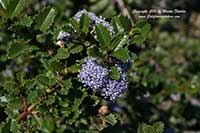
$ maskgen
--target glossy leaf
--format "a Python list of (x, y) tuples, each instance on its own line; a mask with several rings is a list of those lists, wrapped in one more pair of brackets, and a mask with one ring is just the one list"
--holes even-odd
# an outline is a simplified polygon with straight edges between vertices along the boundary
[(54, 9), (49, 7), (46, 7), (42, 9), (35, 17), (35, 19), (36, 23), (35, 28), (41, 30), (41, 31), (45, 31), (49, 29), (52, 24), (53, 24), (55, 16), (56, 16), (56, 13)]
[(109, 32), (106, 27), (105, 27), (101, 24), (97, 24), (95, 30), (96, 30), (97, 38), (99, 42), (101, 47), (103, 48), (107, 48), (110, 44), (111, 40), (111, 37)]
[(129, 60), (130, 60), (129, 52), (127, 48), (122, 48), (118, 50), (114, 52), (113, 52), (112, 56), (117, 58), (118, 59), (119, 59), (126, 62)]
[(87, 33), (89, 29), (90, 20), (87, 14), (83, 14), (80, 19), (80, 26), (81, 30), (85, 33)]
[(55, 57), (58, 59), (64, 59), (68, 58), (70, 54), (69, 55), (68, 49), (64, 48), (59, 48)]

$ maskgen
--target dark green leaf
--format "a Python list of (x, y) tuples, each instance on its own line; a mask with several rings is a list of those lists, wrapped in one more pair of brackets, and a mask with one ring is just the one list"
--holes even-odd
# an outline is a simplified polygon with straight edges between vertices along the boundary
[(25, 7), (27, 3), (26, 0), (10, 0), (9, 4), (7, 8), (7, 10), (9, 17), (13, 18), (14, 17), (18, 15), (22, 12)]
[(47, 105), (50, 105), (54, 103), (56, 99), (57, 98), (53, 95), (49, 95), (47, 100), (45, 101)]
[(62, 89), (61, 87), (60, 93), (66, 95), (67, 95), (69, 90), (72, 86), (71, 78), (69, 78), (69, 79), (61, 81), (61, 84), (60, 82)]
[(63, 68), (63, 67), (60, 62), (56, 60), (51, 60), (53, 61), (49, 61), (51, 62), (49, 63), (52, 71), (57, 72), (61, 71)]
[(126, 62), (129, 60), (130, 60), (129, 52), (127, 48), (122, 48), (118, 50), (114, 52), (113, 52), (112, 56), (117, 58), (118, 59), (119, 59)]
[(31, 104), (35, 103), (38, 103), (39, 102), (39, 98), (38, 94), (36, 90), (32, 91), (31, 90), (28, 94), (27, 99), (28, 103), (33, 103)]
[(14, 110), (15, 109), (16, 110), (24, 108), (23, 107), (22, 99), (18, 98), (14, 98), (13, 100), (10, 100), (7, 106), (9, 108)]
[(18, 72), (18, 80), (21, 85), (21, 86), (25, 86), (25, 82), (26, 82), (24, 78), (25, 78), (25, 73), (24, 72), (20, 72), (19, 74)]
[(17, 133), (21, 132), (19, 131), (20, 127), (18, 122), (16, 121), (18, 120), (13, 119), (12, 118), (11, 123), (10, 131)]
[(139, 44), (140, 44), (145, 40), (144, 36), (140, 35), (135, 35), (134, 37), (133, 35), (132, 42), (132, 43)]
[(163, 133), (164, 128), (164, 124), (160, 122), (155, 123), (154, 125), (150, 125), (144, 124), (144, 123), (139, 126), (137, 132), (140, 133)]
[(45, 60), (43, 60), (44, 65), (47, 71), (52, 71), (53, 73), (57, 72), (61, 72), (62, 71), (64, 67), (58, 60), (53, 59), (49, 61)]
[(20, 20), (19, 24), (23, 26), (30, 27), (33, 22), (32, 18), (26, 15)]
[(83, 14), (80, 19), (80, 26), (81, 30), (85, 33), (87, 33), (89, 28), (90, 22), (90, 20), (87, 14)]
[(81, 112), (79, 108), (79, 107), (83, 101), (84, 99), (87, 95), (86, 91), (85, 93), (84, 91), (81, 98), (75, 98), (74, 102), (73, 103), (72, 110), (74, 113), (73, 117), (71, 117), (73, 118), (69, 120), (69, 124), (73, 124), (79, 116)]
[(4, 84), (2, 86), (4, 87), (4, 91), (5, 89), (8, 93), (9, 91), (9, 94), (17, 95), (20, 94), (20, 88), (22, 87), (18, 86), (20, 85), (15, 82), (10, 81), (6, 81), (2, 83)]
[(132, 26), (130, 19), (126, 16), (124, 16), (120, 15), (119, 18), (121, 24), (124, 29), (127, 33), (131, 30)]
[(5, 9), (7, 9), (7, 7), (10, 3), (10, 0), (0, 0), (0, 2), (1, 6)]
[(64, 59), (68, 58), (70, 54), (69, 55), (68, 49), (64, 48), (59, 48), (55, 57), (58, 59)]
[(138, 21), (140, 22), (136, 23), (136, 27), (133, 29), (136, 35), (133, 36), (131, 40), (131, 42), (137, 44), (137, 45), (142, 43), (146, 38), (146, 37), (149, 32), (151, 28), (150, 24), (146, 23), (148, 22), (142, 21)]
[(44, 75), (40, 75), (36, 77), (38, 78), (37, 79), (38, 83), (43, 84), (41, 85), (48, 86), (50, 84), (50, 80), (48, 79), (49, 78)]
[(16, 41), (18, 42), (13, 42), (9, 47), (7, 53), (7, 57), (10, 59), (14, 58), (18, 56), (23, 53), (27, 52), (28, 48), (29, 49), (27, 45), (22, 42), (23, 41), (20, 42)]
[(69, 48), (69, 52), (72, 54), (78, 53), (82, 51), (83, 50), (83, 46), (79, 44), (73, 44), (73, 46)]
[(142, 34), (144, 36), (149, 32), (151, 28), (150, 24), (149, 24), (145, 21), (140, 21), (136, 23), (136, 28), (138, 28), (141, 35)]
[(123, 30), (120, 24), (120, 22), (119, 17), (115, 16), (114, 16), (111, 21), (111, 23), (114, 28), (114, 30), (116, 33), (120, 31), (121, 28)]
[(124, 31), (128, 33), (131, 29), (132, 25), (130, 19), (128, 17), (120, 15), (121, 16), (117, 16), (113, 17), (111, 22), (114, 28), (114, 31), (117, 33), (119, 33), (123, 34), (124, 32)]
[(44, 31), (48, 30), (51, 25), (53, 24), (55, 16), (56, 16), (56, 13), (54, 9), (49, 7), (47, 7), (43, 8), (36, 16), (35, 19), (36, 23), (35, 28), (38, 29), (39, 29), (44, 32)]
[(118, 37), (114, 37), (109, 47), (111, 48), (109, 49), (113, 49), (112, 50), (116, 48), (119, 44), (121, 42), (122, 38), (121, 36), (116, 36)]
[(101, 24), (97, 24), (95, 30), (96, 30), (97, 38), (100, 44), (101, 48), (105, 49), (106, 48), (110, 45), (111, 39), (110, 33), (109, 33), (108, 29)]
[(106, 122), (112, 125), (113, 127), (117, 122), (116, 118), (114, 114), (110, 114), (106, 116), (101, 116), (101, 119)]
[(79, 25), (77, 21), (73, 18), (70, 18), (69, 20), (72, 25), (75, 29), (77, 31), (81, 30), (79, 29)]
[(92, 46), (87, 49), (87, 53), (89, 56), (101, 58), (103, 57), (98, 48), (99, 47), (93, 46)]
[(53, 131), (55, 127), (53, 118), (50, 116), (46, 116), (45, 120), (44, 118), (43, 128), (43, 132), (45, 133), (49, 133), (53, 132)]
[(120, 76), (120, 75), (116, 67), (115, 68), (114, 66), (110, 68), (111, 70), (109, 77), (116, 80), (119, 80)]
[(80, 64), (76, 64), (74, 65), (73, 65), (69, 67), (68, 66), (68, 71), (72, 73), (77, 73), (79, 69), (80, 71), (81, 67)]

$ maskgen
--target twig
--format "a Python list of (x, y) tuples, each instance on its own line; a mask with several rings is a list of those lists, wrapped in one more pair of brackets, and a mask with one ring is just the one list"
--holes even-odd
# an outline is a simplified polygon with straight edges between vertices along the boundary
[(132, 17), (124, 3), (123, 0), (114, 0), (117, 4), (124, 15), (129, 17), (130, 18), (132, 23), (134, 23)]
[(27, 104), (27, 99), (24, 95), (23, 100), (23, 111), (18, 118), (18, 121), (20, 121), (24, 119), (27, 115), (32, 114), (33, 109), (36, 107), (36, 104), (33, 104), (28, 107)]
[(23, 103), (24, 111), (26, 111), (28, 107), (27, 104), (27, 99), (24, 95), (23, 97)]

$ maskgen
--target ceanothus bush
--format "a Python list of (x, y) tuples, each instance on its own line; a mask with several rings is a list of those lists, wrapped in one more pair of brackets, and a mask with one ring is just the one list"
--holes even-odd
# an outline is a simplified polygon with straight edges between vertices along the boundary
[[(100, 132), (109, 127), (122, 126), (124, 122), (122, 117), (117, 113), (125, 113), (123, 110), (116, 112), (106, 106), (112, 103), (118, 104), (118, 100), (124, 99), (121, 96), (124, 92), (129, 90), (130, 74), (133, 62), (133, 58), (130, 46), (134, 45), (136, 41), (144, 41), (145, 35), (149, 28), (147, 23), (132, 24), (131, 20), (127, 17), (122, 15), (116, 16), (107, 21), (102, 17), (98, 17), (93, 13), (85, 10), (81, 10), (72, 17), (60, 16), (57, 3), (59, 1), (51, 0), (45, 0), (40, 8), (40, 4), (29, 1), (19, 0), (7, 0), (0, 2), (0, 36), (0, 41), (2, 45), (0, 47), (0, 61), (1, 65), (0, 80), (0, 115), (1, 119), (0, 128), (0, 132), (6, 133), (13, 132), (86, 132), (90, 131)], [(48, 3), (52, 3), (47, 7), (42, 7)], [(146, 30), (141, 30), (144, 24)], [(54, 8), (50, 7), (55, 4)], [(14, 63), (15, 67), (11, 67)], [(160, 124), (161, 128), (164, 125)]]

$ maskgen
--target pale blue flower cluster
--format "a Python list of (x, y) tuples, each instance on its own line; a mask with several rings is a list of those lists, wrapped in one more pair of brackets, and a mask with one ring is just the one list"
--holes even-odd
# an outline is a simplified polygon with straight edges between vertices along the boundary
[(74, 19), (79, 22), (80, 22), (80, 19), (83, 14), (87, 14), (89, 17), (91, 21), (91, 23), (94, 27), (95, 24), (100, 24), (100, 23), (104, 26), (109, 30), (111, 34), (114, 33), (113, 28), (110, 24), (110, 23), (105, 20), (105, 18), (101, 17), (103, 16), (98, 17), (93, 13), (92, 12), (88, 12), (88, 11), (84, 9), (78, 12), (74, 15)]
[(117, 80), (109, 78), (109, 72), (110, 72), (109, 68), (103, 65), (103, 62), (100, 61), (95, 58), (91, 57), (87, 57), (89, 58), (86, 58), (82, 66), (82, 68), (79, 72), (78, 77), (79, 79), (84, 85), (89, 87), (96, 91), (100, 92), (100, 93), (104, 98), (109, 99), (112, 101), (116, 100), (128, 87), (127, 77), (126, 74), (121, 67), (117, 64), (115, 64), (116, 67), (120, 75), (120, 78)]
[(58, 40), (64, 41), (68, 41), (70, 38), (70, 34), (67, 32), (60, 31), (58, 36), (57, 39)]
[(109, 73), (108, 68), (107, 68), (98, 64), (101, 62), (98, 63), (96, 59), (91, 57), (87, 57), (82, 65), (82, 70), (80, 71), (78, 76), (81, 82), (86, 86), (88, 86), (93, 89), (97, 90), (102, 87), (103, 87), (103, 86), (107, 81), (106, 82), (107, 78), (107, 77)]

